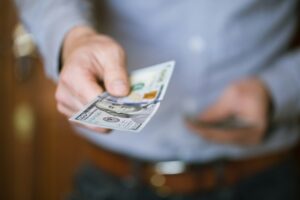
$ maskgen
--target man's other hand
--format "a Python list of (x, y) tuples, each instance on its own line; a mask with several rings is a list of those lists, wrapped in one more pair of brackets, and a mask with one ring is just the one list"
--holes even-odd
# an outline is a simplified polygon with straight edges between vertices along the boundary
[(224, 130), (210, 127), (199, 127), (187, 121), (187, 126), (192, 130), (204, 138), (213, 142), (225, 144), (246, 145), (252, 145), (259, 144), (263, 139), (266, 133), (271, 104), (271, 100), (267, 89), (263, 82), (255, 78), (249, 78), (251, 79), (242, 80), (232, 84), (228, 87), (225, 90), (215, 104), (211, 106), (204, 112), (198, 116), (198, 120), (210, 123), (221, 121), (233, 116), (244, 121), (251, 125), (252, 128), (238, 129), (228, 129)]
[[(69, 31), (64, 40), (62, 50), (62, 61), (63, 65), (61, 71), (56, 92), (57, 108), (61, 113), (69, 117), (83, 108), (83, 106), (100, 94), (105, 90), (115, 96), (124, 96), (128, 94), (129, 90), (129, 83), (126, 68), (125, 53), (123, 49), (116, 41), (109, 37), (95, 32), (92, 28), (84, 26), (80, 26), (74, 28)], [(104, 129), (95, 129), (98, 131), (103, 132), (107, 131)], [(90, 127), (88, 128), (95, 130)]]

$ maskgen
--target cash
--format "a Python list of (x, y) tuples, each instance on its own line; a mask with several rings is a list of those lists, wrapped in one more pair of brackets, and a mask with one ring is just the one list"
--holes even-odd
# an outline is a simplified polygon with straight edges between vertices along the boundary
[(130, 74), (131, 93), (125, 97), (115, 97), (106, 92), (100, 95), (87, 105), (80, 111), (71, 117), (69, 120), (78, 123), (86, 125), (126, 131), (132, 131), (137, 132), (143, 129), (156, 112), (160, 105), (160, 103), (164, 96), (174, 68), (175, 62), (173, 61), (167, 62), (141, 69), (134, 71)]

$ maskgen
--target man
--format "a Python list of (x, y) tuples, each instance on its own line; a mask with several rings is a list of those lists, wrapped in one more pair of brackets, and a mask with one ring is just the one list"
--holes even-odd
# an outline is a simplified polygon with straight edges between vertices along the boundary
[[(298, 49), (292, 50), (289, 45), (294, 34), (297, 22), (297, 0), (243, 0), (213, 1), (209, 0), (197, 1), (181, 1), (159, 0), (147, 1), (127, 0), (95, 1), (89, 4), (84, 0), (17, 0), (21, 18), (29, 31), (33, 34), (43, 57), (48, 75), (57, 82), (56, 100), (58, 110), (69, 117), (105, 90), (115, 96), (123, 96), (128, 94), (129, 86), (127, 73), (139, 67), (143, 67), (172, 59), (176, 59), (176, 68), (165, 99), (157, 114), (143, 131), (137, 134), (132, 134), (115, 131), (108, 135), (99, 133), (109, 130), (89, 128), (78, 130), (91, 143), (97, 145), (91, 149), (94, 166), (85, 167), (79, 175), (72, 199), (159, 199), (163, 196), (172, 199), (298, 199), (297, 189), (298, 179), (289, 156), (299, 137), (299, 125), (297, 120), (300, 110), (300, 55)], [(233, 116), (252, 125), (251, 129), (231, 129), (227, 130), (195, 125), (184, 118), (192, 113), (197, 120), (209, 123), (221, 121)], [(91, 19), (97, 21), (93, 25)], [(95, 15), (90, 17), (92, 11)]]

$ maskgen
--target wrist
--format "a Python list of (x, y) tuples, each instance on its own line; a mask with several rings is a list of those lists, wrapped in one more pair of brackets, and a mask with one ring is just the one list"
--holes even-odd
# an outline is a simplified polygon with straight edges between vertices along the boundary
[(97, 34), (95, 30), (92, 28), (88, 26), (77, 26), (73, 28), (66, 34), (66, 35), (62, 45), (61, 58), (61, 62), (65, 61), (68, 56), (76, 47), (80, 42), (81, 41), (93, 35)]

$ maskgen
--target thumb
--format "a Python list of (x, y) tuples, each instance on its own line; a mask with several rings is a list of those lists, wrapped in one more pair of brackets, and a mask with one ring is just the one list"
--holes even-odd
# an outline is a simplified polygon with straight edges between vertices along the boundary
[(205, 121), (219, 121), (224, 119), (232, 115), (234, 112), (231, 105), (232, 105), (231, 99), (223, 96), (216, 102), (216, 103), (207, 108), (204, 112), (200, 114), (199, 119)]
[(210, 107), (202, 113), (200, 114), (199, 119), (199, 120), (208, 121), (218, 121), (227, 118), (231, 114), (228, 109), (221, 104), (218, 104), (218, 103)]
[(106, 62), (103, 62), (103, 78), (106, 89), (111, 95), (118, 96), (125, 96), (129, 94), (130, 88), (129, 80), (126, 68), (125, 59), (123, 55), (118, 58), (119, 59), (114, 59), (106, 60)]
[(206, 121), (215, 121), (222, 120), (224, 119), (240, 113), (239, 110), (242, 109), (243, 105), (241, 105), (241, 94), (236, 84), (235, 84), (226, 88), (222, 95), (219, 98), (216, 103), (211, 106), (199, 116), (200, 119)]

